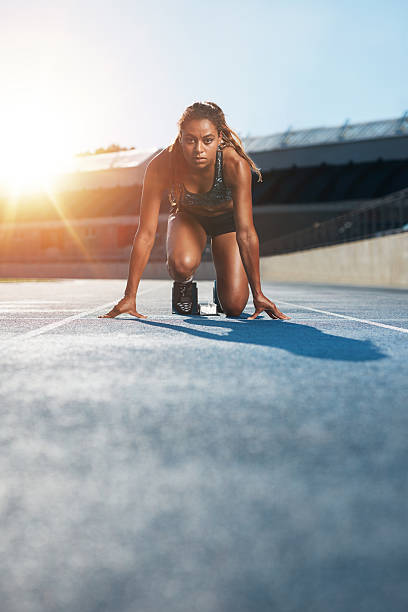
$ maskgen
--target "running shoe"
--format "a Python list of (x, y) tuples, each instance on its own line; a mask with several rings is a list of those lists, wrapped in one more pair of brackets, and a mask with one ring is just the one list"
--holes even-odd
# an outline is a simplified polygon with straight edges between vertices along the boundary
[(192, 281), (185, 283), (175, 281), (173, 282), (172, 297), (172, 312), (183, 315), (196, 314), (198, 309), (197, 288), (196, 282)]

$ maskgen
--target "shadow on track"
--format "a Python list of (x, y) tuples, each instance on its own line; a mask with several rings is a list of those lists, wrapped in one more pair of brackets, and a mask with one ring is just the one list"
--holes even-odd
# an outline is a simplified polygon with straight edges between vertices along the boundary
[[(141, 324), (171, 330), (203, 338), (225, 342), (237, 343), (283, 349), (298, 355), (328, 360), (353, 362), (372, 361), (387, 358), (386, 354), (382, 353), (371, 340), (358, 340), (325, 333), (314, 327), (292, 323), (288, 321), (267, 319), (256, 319), (243, 324), (250, 315), (245, 314), (235, 318), (222, 318), (215, 321), (208, 318), (204, 319), (197, 316), (188, 316), (181, 318), (188, 326), (149, 320), (131, 318)], [(212, 333), (199, 327), (214, 327), (218, 332)], [(118, 320), (131, 320), (129, 316)]]

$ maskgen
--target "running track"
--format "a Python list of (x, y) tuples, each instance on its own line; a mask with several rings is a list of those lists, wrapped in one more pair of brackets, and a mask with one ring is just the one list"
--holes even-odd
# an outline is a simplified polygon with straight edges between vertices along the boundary
[[(254, 311), (250, 302), (240, 319), (220, 317), (183, 317), (171, 314), (171, 281), (142, 280), (136, 305), (147, 321), (124, 315), (116, 319), (97, 319), (123, 295), (124, 280), (60, 280), (41, 282), (0, 283), (1, 416), (0, 495), (2, 513), (0, 594), (1, 612), (379, 612), (408, 610), (408, 442), (408, 291), (301, 284), (263, 283), (263, 291), (291, 320), (272, 320), (264, 313), (255, 321), (244, 320)], [(200, 302), (211, 296), (212, 282), (198, 281)]]

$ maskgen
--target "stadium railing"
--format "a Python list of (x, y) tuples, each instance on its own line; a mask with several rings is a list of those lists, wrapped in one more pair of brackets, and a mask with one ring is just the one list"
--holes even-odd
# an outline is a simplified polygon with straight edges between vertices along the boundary
[(320, 223), (316, 223), (312, 226), (280, 237), (265, 241), (260, 244), (260, 255), (265, 256), (282, 254), (353, 241), (408, 231), (408, 187), (383, 197), (371, 200), (357, 210), (352, 211)]

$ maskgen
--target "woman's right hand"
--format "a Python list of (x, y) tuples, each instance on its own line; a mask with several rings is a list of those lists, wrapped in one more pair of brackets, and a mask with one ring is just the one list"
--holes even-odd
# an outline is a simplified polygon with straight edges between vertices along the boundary
[(136, 311), (136, 297), (131, 297), (125, 296), (107, 313), (103, 315), (99, 315), (98, 318), (113, 318), (119, 315), (119, 314), (128, 313), (139, 318), (147, 319), (147, 316), (141, 314)]

